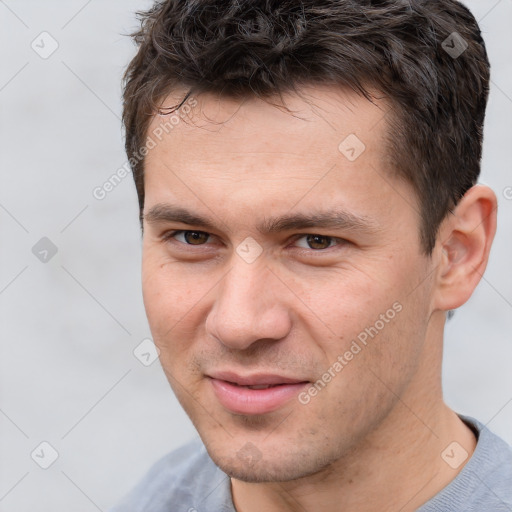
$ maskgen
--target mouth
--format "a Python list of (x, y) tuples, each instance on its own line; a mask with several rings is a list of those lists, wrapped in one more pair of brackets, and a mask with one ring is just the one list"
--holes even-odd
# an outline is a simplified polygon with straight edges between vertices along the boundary
[(239, 387), (243, 387), (249, 389), (268, 389), (268, 388), (280, 386), (284, 385), (286, 384), (276, 384), (270, 385), (272, 384), (264, 385), (241, 385), (234, 383), (229, 383)]
[(304, 387), (311, 382), (272, 374), (258, 374), (243, 376), (230, 372), (215, 372), (207, 376), (213, 389), (215, 396), (222, 406), (230, 412), (237, 414), (247, 415), (264, 414), (275, 411), (297, 396)]

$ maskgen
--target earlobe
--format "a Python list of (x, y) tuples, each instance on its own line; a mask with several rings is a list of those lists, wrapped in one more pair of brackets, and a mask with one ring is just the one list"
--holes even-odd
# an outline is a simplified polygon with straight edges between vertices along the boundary
[(488, 261), (491, 246), (496, 230), (496, 218), (497, 202), (495, 194), (488, 186), (476, 185), (467, 192), (456, 207), (453, 213), (449, 215), (441, 225), (438, 235), (437, 249), (440, 253), (439, 264), (434, 302), (434, 309), (446, 311), (456, 309), (466, 302), (474, 291), (484, 272)]

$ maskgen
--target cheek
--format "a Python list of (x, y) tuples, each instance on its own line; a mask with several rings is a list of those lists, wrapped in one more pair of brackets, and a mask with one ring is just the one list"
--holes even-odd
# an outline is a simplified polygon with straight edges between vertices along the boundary
[[(389, 277), (390, 272), (369, 272), (369, 269), (353, 268), (340, 272), (331, 273), (323, 279), (313, 279), (309, 276), (304, 279), (296, 291), (308, 308), (315, 313), (320, 324), (325, 324), (340, 342), (355, 337), (379, 320), (379, 315), (384, 314), (392, 308), (393, 304), (401, 295), (399, 283), (388, 279), (384, 280), (380, 277), (383, 273)], [(389, 316), (394, 317), (395, 312), (391, 311)]]
[(163, 262), (161, 258), (154, 257), (149, 250), (143, 257), (142, 266), (142, 289), (145, 308), (150, 327), (155, 341), (159, 345), (163, 345), (165, 340), (173, 337), (173, 331), (177, 331), (187, 323), (189, 315), (204, 293), (192, 278), (185, 276), (177, 268), (173, 268), (173, 264)]
[(209, 271), (201, 271), (191, 266), (169, 261), (163, 252), (150, 247), (143, 255), (142, 266), (142, 287), (145, 309), (154, 342), (160, 351), (160, 361), (167, 372), (184, 377), (187, 372), (194, 373), (195, 369), (189, 366), (205, 337), (205, 319), (208, 311), (211, 307), (216, 284), (220, 278)]
[(343, 344), (350, 344), (358, 354), (354, 356), (346, 374), (355, 387), (360, 386), (362, 381), (373, 382), (375, 391), (391, 396), (394, 392), (399, 395), (418, 369), (421, 362), (428, 325), (428, 301), (423, 297), (410, 294), (410, 287), (406, 286), (401, 289), (392, 289), (389, 294), (383, 294), (370, 303), (364, 317), (350, 337), (345, 340)]
[[(318, 324), (317, 338), (325, 356), (324, 360), (330, 367), (335, 363), (338, 357), (348, 355), (343, 359), (348, 360), (347, 367), (342, 370), (347, 379), (357, 378), (362, 366), (378, 369), (380, 374), (390, 378), (400, 373), (400, 369), (406, 371), (411, 364), (415, 365), (421, 346), (421, 341), (425, 335), (426, 323), (418, 321), (427, 317), (428, 302), (419, 289), (411, 293), (415, 286), (413, 281), (418, 275), (418, 270), (403, 262), (399, 265), (386, 265), (379, 262), (374, 267), (356, 268), (337, 274), (338, 279), (330, 279), (318, 286), (312, 287), (303, 282), (304, 302), (317, 314), (314, 322)], [(332, 336), (320, 336), (318, 332), (324, 331), (327, 325)]]

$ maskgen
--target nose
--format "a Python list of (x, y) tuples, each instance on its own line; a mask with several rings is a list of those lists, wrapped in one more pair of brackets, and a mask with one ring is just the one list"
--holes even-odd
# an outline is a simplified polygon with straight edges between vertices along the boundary
[(206, 319), (206, 332), (212, 336), (227, 347), (240, 350), (246, 349), (259, 340), (282, 340), (291, 330), (291, 321), (289, 310), (286, 306), (286, 288), (274, 274), (266, 266), (263, 262), (256, 262), (249, 264), (244, 261), (240, 260), (235, 262), (216, 288), (215, 302)]

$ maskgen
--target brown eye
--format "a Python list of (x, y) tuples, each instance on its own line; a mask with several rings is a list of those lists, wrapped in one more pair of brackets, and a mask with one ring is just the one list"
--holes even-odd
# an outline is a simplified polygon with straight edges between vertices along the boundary
[(187, 243), (191, 245), (201, 245), (207, 241), (209, 236), (208, 234), (203, 232), (197, 231), (184, 231), (183, 234), (184, 238), (186, 242)]
[(307, 235), (306, 240), (309, 248), (317, 250), (328, 249), (331, 245), (332, 237), (320, 235)]

